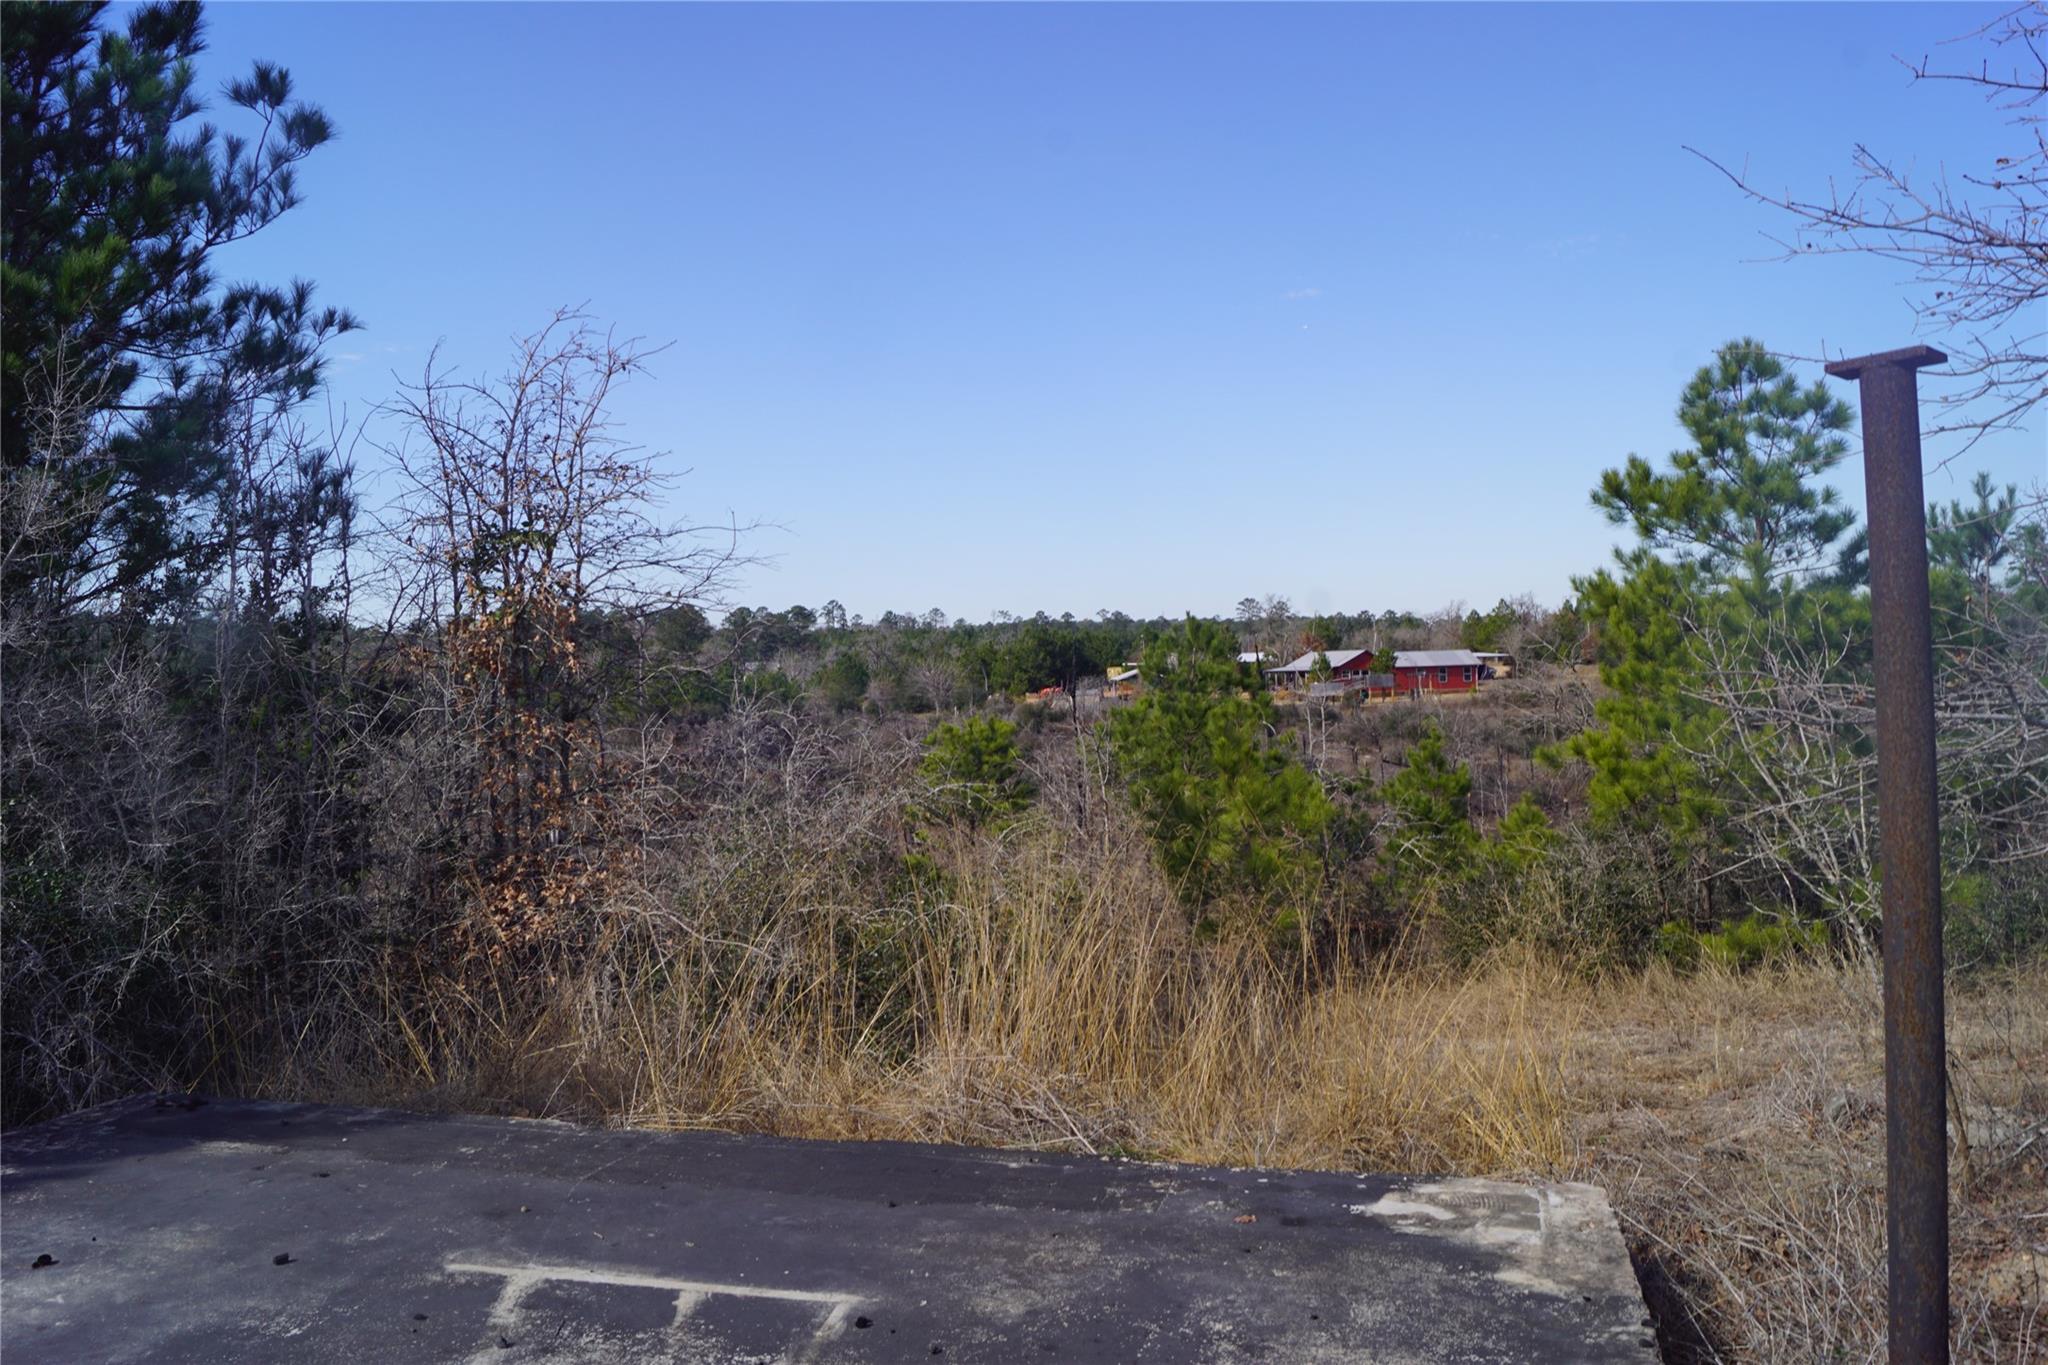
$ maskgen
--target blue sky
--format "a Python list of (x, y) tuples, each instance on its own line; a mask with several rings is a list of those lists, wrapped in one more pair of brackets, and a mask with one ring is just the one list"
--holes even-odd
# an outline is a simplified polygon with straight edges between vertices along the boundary
[[(283, 63), (342, 133), (303, 168), (307, 203), (223, 262), (232, 275), (309, 278), (368, 325), (336, 346), (334, 393), (361, 414), (418, 373), (431, 347), (469, 375), (502, 369), (511, 339), (568, 303), (669, 348), (616, 405), (628, 433), (682, 471), (676, 516), (772, 521), (736, 599), (778, 606), (838, 599), (850, 610), (1225, 612), (1245, 594), (1284, 593), (1304, 610), (1427, 609), (1527, 591), (1553, 602), (1614, 543), (1586, 496), (1602, 467), (1674, 447), (1677, 391), (1722, 340), (1749, 333), (1788, 353), (1864, 353), (1917, 341), (1901, 267), (1854, 258), (1768, 263), (1776, 220), (1683, 150), (1687, 143), (1802, 191), (1844, 174), (1858, 141), (1926, 168), (1981, 162), (2010, 142), (2000, 115), (1958, 88), (1912, 87), (1893, 55), (1920, 56), (1998, 12), (1996, 6), (833, 6), (230, 4), (210, 7), (210, 85), (263, 57)], [(1976, 467), (2026, 484), (2048, 467), (2038, 423), (1930, 476), (1929, 496), (1958, 495)], [(1839, 481), (1860, 502), (1860, 466)]]

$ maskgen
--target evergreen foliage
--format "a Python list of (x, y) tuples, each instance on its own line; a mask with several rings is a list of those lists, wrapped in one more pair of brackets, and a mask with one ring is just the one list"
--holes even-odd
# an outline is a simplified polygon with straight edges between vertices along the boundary
[(1465, 648), (1481, 652), (1502, 651), (1508, 642), (1509, 633), (1524, 622), (1522, 611), (1505, 599), (1500, 599), (1490, 611), (1482, 615), (1476, 609), (1469, 612), (1461, 629), (1461, 642)]
[(1595, 706), (1596, 724), (1549, 752), (1552, 759), (1579, 759), (1590, 768), (1589, 802), (1595, 822), (1663, 832), (1678, 846), (1689, 846), (1701, 839), (1719, 804), (1694, 755), (1708, 742), (1720, 721), (1688, 685), (1701, 665), (1691, 633), (1691, 609), (1699, 600), (1699, 571), (1693, 566), (1671, 564), (1640, 548), (1625, 555), (1620, 574), (1604, 570), (1573, 582), (1585, 612), (1600, 627), (1602, 680), (1606, 690)]
[(1753, 912), (1739, 919), (1727, 921), (1715, 930), (1697, 930), (1676, 921), (1662, 924), (1657, 935), (1657, 952), (1668, 962), (1685, 971), (1707, 964), (1731, 971), (1746, 970), (1797, 955), (1823, 952), (1829, 943), (1825, 924)]
[(1774, 685), (1764, 665), (1743, 655), (1745, 644), (1769, 632), (1853, 642), (1856, 620), (1868, 615), (1847, 589), (1857, 572), (1853, 517), (1820, 479), (1844, 458), (1853, 412), (1819, 383), (1805, 388), (1759, 342), (1746, 338), (1725, 344), (1683, 390), (1677, 416), (1694, 441), (1659, 471), (1637, 455), (1603, 474), (1591, 500), (1612, 522), (1633, 527), (1640, 543), (1616, 552), (1616, 566), (1573, 581), (1581, 609), (1598, 630), (1604, 695), (1595, 706), (1597, 724), (1548, 752), (1547, 758), (1580, 760), (1590, 768), (1589, 800), (1595, 825), (1655, 836), (1649, 846), (1671, 900), (1685, 900), (1707, 885), (1711, 858), (1722, 840), (1731, 765), (1755, 765), (1771, 740), (1730, 749), (1727, 717), (1702, 696), (1709, 671), (1753, 677), (1758, 688)]
[(1525, 792), (1500, 820), (1490, 853), (1498, 865), (1512, 872), (1525, 871), (1551, 853), (1556, 845), (1556, 831), (1532, 793)]
[(1467, 812), (1473, 779), (1468, 766), (1448, 758), (1441, 728), (1432, 722), (1406, 755), (1404, 766), (1385, 785), (1381, 795), (1399, 822), (1400, 831), (1387, 842), (1386, 857), (1397, 884), (1411, 889), (1427, 880), (1454, 882), (1470, 871), (1481, 844)]
[(846, 711), (857, 709), (865, 698), (871, 679), (870, 669), (858, 653), (842, 648), (818, 673), (817, 682), (821, 697), (835, 710)]
[(980, 825), (1019, 812), (1029, 805), (1035, 788), (1023, 774), (1015, 724), (994, 716), (971, 716), (960, 722), (939, 725), (927, 736), (920, 771), (933, 787), (931, 808), (943, 818), (958, 819), (970, 825)]
[(1818, 482), (1846, 456), (1853, 411), (1818, 382), (1805, 389), (1756, 339), (1744, 338), (1726, 344), (1695, 376), (1682, 395), (1677, 417), (1695, 444), (1672, 453), (1668, 470), (1658, 471), (1640, 456), (1630, 455), (1623, 468), (1604, 472), (1592, 501), (1615, 525), (1631, 524), (1646, 549), (1696, 567), (1707, 580), (1735, 579), (1760, 595), (1787, 574), (1822, 568), (1854, 521), (1834, 489)]
[(4, 287), (4, 399), (0, 443), (9, 472), (36, 471), (54, 481), (58, 510), (26, 529), (30, 552), (11, 556), (7, 593), (54, 592), (65, 608), (114, 601), (140, 614), (187, 598), (224, 548), (204, 511), (233, 475), (230, 443), (238, 414), (275, 413), (308, 397), (319, 384), (321, 342), (356, 325), (346, 312), (314, 306), (312, 285), (220, 284), (214, 253), (263, 229), (300, 201), (296, 166), (334, 133), (323, 112), (295, 99), (287, 71), (262, 61), (225, 93), (255, 123), (249, 135), (224, 134), (199, 119), (194, 60), (204, 44), (198, 3), (148, 4), (132, 10), (121, 29), (102, 27), (105, 4), (5, 4), (4, 193), (0, 206), (0, 287)]
[(1318, 782), (1271, 735), (1272, 701), (1254, 686), (1249, 669), (1237, 662), (1236, 636), (1220, 624), (1191, 618), (1153, 639), (1142, 656), (1146, 693), (1110, 721), (1112, 749), (1167, 869), (1189, 905), (1200, 909), (1228, 896), (1273, 905), (1297, 895), (1319, 875), (1318, 842), (1333, 812)]
[(1948, 505), (1930, 504), (1927, 511), (1930, 562), (1934, 571), (1932, 588), (1938, 610), (1945, 608), (1951, 616), (1963, 614), (1973, 608), (1981, 613), (1989, 604), (2005, 566), (2022, 547), (2014, 530), (2019, 511), (2016, 486), (1995, 490), (1988, 473), (1980, 472), (1971, 485), (1974, 507), (1953, 499)]

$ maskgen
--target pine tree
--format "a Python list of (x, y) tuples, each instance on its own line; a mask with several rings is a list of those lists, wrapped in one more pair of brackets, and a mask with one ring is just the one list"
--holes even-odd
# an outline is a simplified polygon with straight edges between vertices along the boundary
[(1597, 724), (1544, 754), (1547, 758), (1578, 758), (1590, 767), (1589, 799), (1595, 821), (1660, 832), (1683, 845), (1694, 842), (1720, 806), (1694, 756), (1704, 748), (1718, 720), (1687, 685), (1700, 666), (1691, 632), (1696, 621), (1692, 606), (1700, 600), (1697, 569), (1668, 563), (1641, 548), (1626, 555), (1618, 575), (1605, 570), (1574, 582), (1583, 611), (1600, 627), (1601, 677), (1607, 693), (1594, 704)]
[(347, 313), (314, 307), (311, 284), (222, 286), (213, 270), (216, 250), (259, 232), (299, 202), (296, 165), (333, 135), (322, 111), (294, 99), (289, 73), (266, 62), (226, 88), (228, 99), (257, 123), (252, 136), (222, 134), (199, 119), (194, 60), (204, 46), (198, 3), (147, 4), (129, 12), (123, 29), (102, 28), (105, 4), (31, 4), (10, 0), (4, 6), (4, 197), (0, 197), (0, 284), (6, 295), (0, 443), (10, 484), (25, 474), (49, 480), (56, 498), (33, 526), (8, 528), (26, 552), (11, 556), (5, 591), (59, 591), (64, 609), (107, 600), (145, 611), (188, 592), (221, 549), (198, 511), (230, 477), (229, 427), (238, 410), (287, 407), (311, 394), (320, 380), (322, 341), (357, 324)]
[(866, 695), (871, 679), (870, 671), (864, 660), (851, 650), (842, 649), (817, 673), (817, 683), (820, 695), (836, 711), (850, 711), (859, 707)]
[(1428, 879), (1455, 881), (1470, 871), (1479, 848), (1479, 836), (1470, 821), (1468, 807), (1473, 778), (1467, 765), (1450, 761), (1441, 729), (1433, 721), (1408, 753), (1403, 767), (1384, 785), (1381, 795), (1396, 817), (1400, 829), (1387, 842), (1386, 857), (1398, 881), (1412, 886)]
[(1967, 508), (1959, 501), (1951, 501), (1947, 507), (1930, 503), (1927, 515), (1930, 559), (1937, 568), (1961, 575), (1971, 593), (1980, 599), (1987, 598), (1998, 580), (1998, 572), (2014, 548), (2013, 530), (2018, 515), (2017, 488), (2012, 485), (1997, 493), (1988, 472), (1979, 472), (1970, 487), (1977, 504)]
[(1023, 774), (1015, 724), (997, 717), (978, 716), (936, 727), (926, 740), (926, 752), (919, 769), (934, 788), (933, 811), (943, 817), (960, 819), (973, 826), (1021, 811), (1030, 801), (1034, 787)]
[(1319, 875), (1318, 840), (1332, 817), (1329, 800), (1316, 780), (1270, 738), (1272, 703), (1266, 694), (1251, 687), (1250, 670), (1236, 661), (1236, 638), (1220, 624), (1191, 618), (1152, 641), (1141, 660), (1147, 692), (1110, 722), (1113, 750), (1167, 870), (1196, 909), (1227, 895), (1278, 905), (1301, 891)]
[(1860, 641), (1855, 622), (1868, 611), (1838, 573), (1831, 579), (1824, 570), (1855, 559), (1854, 518), (1820, 480), (1844, 458), (1853, 412), (1818, 383), (1804, 389), (1759, 343), (1747, 338), (1726, 344), (1683, 390), (1678, 417), (1695, 444), (1674, 454), (1662, 472), (1632, 454), (1622, 469), (1605, 471), (1591, 499), (1614, 523), (1633, 525), (1640, 543), (1616, 552), (1616, 567), (1574, 580), (1581, 611), (1599, 634), (1604, 695), (1595, 705), (1596, 725), (1542, 755), (1549, 760), (1578, 759), (1590, 768), (1589, 800), (1594, 821), (1650, 836), (1645, 846), (1668, 897), (1681, 901), (1703, 891), (1721, 831), (1733, 763), (1755, 763), (1770, 750), (1770, 736), (1759, 736), (1739, 753), (1727, 751), (1727, 716), (1702, 699), (1709, 670), (1745, 669), (1767, 688), (1768, 670), (1743, 664), (1740, 651), (1766, 627), (1781, 639)]
[(1713, 362), (1699, 369), (1682, 394), (1677, 416), (1695, 444), (1672, 454), (1668, 471), (1659, 472), (1640, 456), (1630, 455), (1623, 469), (1606, 471), (1591, 500), (1615, 525), (1631, 524), (1647, 549), (1698, 567), (1707, 578), (1740, 580), (1755, 595), (1765, 593), (1786, 576), (1820, 571), (1855, 522), (1834, 489), (1817, 482), (1845, 458), (1854, 412), (1819, 381), (1805, 389), (1760, 342), (1746, 338), (1724, 344)]
[(1531, 792), (1525, 792), (1501, 819), (1489, 852), (1498, 864), (1514, 872), (1525, 871), (1544, 857), (1556, 843), (1556, 831)]

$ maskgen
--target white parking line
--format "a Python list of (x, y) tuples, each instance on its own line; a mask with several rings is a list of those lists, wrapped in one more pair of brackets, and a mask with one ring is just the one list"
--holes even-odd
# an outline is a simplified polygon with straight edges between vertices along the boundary
[[(449, 1260), (443, 1267), (451, 1275), (499, 1275), (505, 1282), (492, 1307), (488, 1320), (494, 1332), (508, 1332), (516, 1326), (521, 1303), (534, 1288), (551, 1281), (666, 1290), (675, 1294), (675, 1310), (669, 1331), (680, 1332), (693, 1314), (709, 1297), (724, 1296), (814, 1304), (827, 1310), (801, 1353), (784, 1360), (806, 1360), (821, 1346), (842, 1334), (849, 1311), (863, 1300), (859, 1295), (711, 1282), (559, 1264), (511, 1265)], [(495, 1359), (493, 1350), (484, 1347), (473, 1359), (480, 1361)]]

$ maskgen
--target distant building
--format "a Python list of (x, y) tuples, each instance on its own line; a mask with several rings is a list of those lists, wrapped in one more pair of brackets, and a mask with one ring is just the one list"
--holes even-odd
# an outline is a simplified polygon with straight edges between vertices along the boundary
[(1354, 677), (1372, 666), (1372, 651), (1368, 649), (1313, 649), (1301, 657), (1266, 670), (1266, 676), (1282, 686), (1293, 686), (1309, 679), (1309, 673), (1313, 673), (1317, 659), (1329, 659), (1329, 676), (1334, 677)]
[(1366, 650), (1309, 651), (1286, 664), (1264, 670), (1264, 675), (1272, 685), (1293, 690), (1306, 689), (1311, 674), (1316, 671), (1318, 658), (1327, 659), (1329, 667), (1330, 682), (1343, 685), (1341, 690), (1351, 690), (1363, 685), (1372, 661), (1372, 653)]
[[(1288, 663), (1263, 670), (1271, 686), (1320, 698), (1361, 691), (1370, 696), (1412, 695), (1427, 692), (1471, 692), (1490, 676), (1486, 659), (1470, 650), (1440, 650), (1396, 651), (1389, 671), (1373, 671), (1374, 656), (1369, 650), (1336, 650), (1306, 653)], [(1330, 674), (1326, 680), (1310, 683), (1319, 657), (1327, 660)]]
[(1476, 690), (1484, 675), (1485, 665), (1480, 656), (1471, 650), (1440, 650), (1397, 651), (1394, 663), (1394, 685), (1396, 691), (1405, 694), (1424, 692), (1463, 692)]
[(1512, 654), (1500, 652), (1477, 651), (1476, 655), (1481, 661), (1486, 670), (1484, 676), (1488, 679), (1501, 679), (1514, 677), (1517, 662)]

